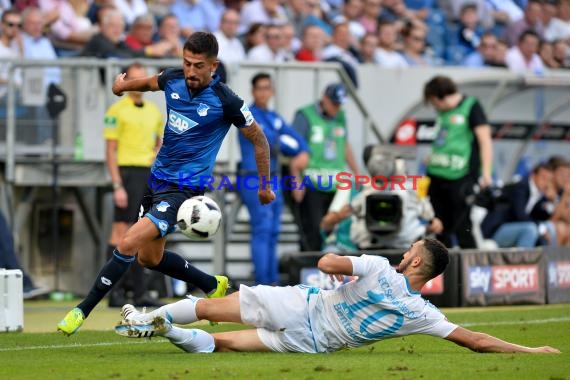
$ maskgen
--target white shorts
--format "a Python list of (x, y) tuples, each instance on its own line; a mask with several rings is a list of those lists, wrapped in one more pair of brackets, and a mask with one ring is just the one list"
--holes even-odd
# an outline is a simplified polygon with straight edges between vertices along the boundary
[(298, 352), (313, 353), (317, 352), (312, 332), (310, 327), (308, 305), (309, 287), (304, 286), (284, 287), (276, 287), (261, 285), (250, 287), (241, 284), (239, 294), (241, 319), (246, 324), (258, 327), (257, 332), (262, 343), (275, 352)]

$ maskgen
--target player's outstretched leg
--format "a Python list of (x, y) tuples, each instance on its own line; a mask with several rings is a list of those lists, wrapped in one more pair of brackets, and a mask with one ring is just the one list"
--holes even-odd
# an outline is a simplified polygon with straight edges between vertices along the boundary
[(170, 342), (186, 352), (195, 353), (210, 353), (214, 351), (215, 347), (215, 342), (213, 336), (203, 330), (197, 329), (185, 329), (174, 326), (168, 320), (161, 316), (155, 316), (153, 320), (147, 323), (129, 324), (121, 323), (115, 327), (115, 332), (120, 335), (131, 338), (150, 338), (154, 336), (162, 336), (170, 340)]
[(57, 330), (62, 332), (68, 336), (74, 334), (82, 325), (84, 321), (89, 315), (93, 309), (127, 270), (130, 264), (135, 260), (134, 256), (124, 255), (115, 250), (113, 255), (103, 267), (98, 275), (96, 280), (86, 298), (66, 315), (57, 325)]
[(127, 304), (123, 306), (121, 311), (122, 319), (122, 324), (140, 325), (151, 324), (154, 319), (158, 317), (163, 318), (169, 322), (180, 324), (189, 324), (197, 321), (198, 319), (196, 312), (196, 302), (201, 299), (188, 294), (187, 298), (161, 307), (148, 313), (138, 311), (133, 305)]

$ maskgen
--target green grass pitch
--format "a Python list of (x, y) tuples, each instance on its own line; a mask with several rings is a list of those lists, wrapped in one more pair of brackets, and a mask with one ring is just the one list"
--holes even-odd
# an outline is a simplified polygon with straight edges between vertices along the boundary
[[(520, 306), (450, 309), (443, 310), (450, 320), (474, 330), (489, 333), (504, 339), (529, 346), (550, 345), (559, 348), (563, 353), (559, 355), (498, 354), (477, 354), (441, 339), (423, 336), (413, 336), (382, 341), (370, 346), (328, 354), (228, 353), (202, 354), (186, 354), (162, 338), (144, 339), (129, 339), (118, 336), (111, 330), (119, 318), (119, 310), (100, 306), (93, 312), (80, 331), (70, 338), (54, 332), (56, 323), (73, 304), (39, 301), (25, 303), (25, 327), (23, 333), (0, 333), (0, 379), (29, 379), (34, 380), (67, 379), (201, 379), (293, 379), (297, 380), (326, 379), (396, 379), (400, 380), (455, 379), (523, 379), (570, 380), (570, 305)], [(212, 327), (206, 324), (200, 324), (206, 330), (212, 332), (244, 327), (239, 325), (223, 324)]]

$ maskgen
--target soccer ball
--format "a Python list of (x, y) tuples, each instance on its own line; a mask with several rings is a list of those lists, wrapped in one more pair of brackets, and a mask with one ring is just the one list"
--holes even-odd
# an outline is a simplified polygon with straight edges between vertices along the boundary
[(193, 240), (207, 240), (213, 236), (218, 230), (220, 226), (222, 218), (222, 214), (221, 210), (215, 201), (208, 197), (204, 196), (195, 196), (183, 202), (177, 213), (177, 224), (180, 231), (186, 236)]

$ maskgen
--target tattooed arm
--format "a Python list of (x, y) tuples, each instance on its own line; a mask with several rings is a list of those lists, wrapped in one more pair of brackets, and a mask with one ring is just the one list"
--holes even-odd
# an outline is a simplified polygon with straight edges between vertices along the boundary
[[(254, 145), (255, 157), (260, 180), (259, 185), (259, 191), (258, 193), (261, 204), (267, 204), (273, 201), (275, 197), (275, 195), (270, 187), (270, 149), (265, 135), (259, 125), (254, 121), (252, 125), (240, 129), (240, 132)], [(264, 177), (266, 180), (262, 181)]]

